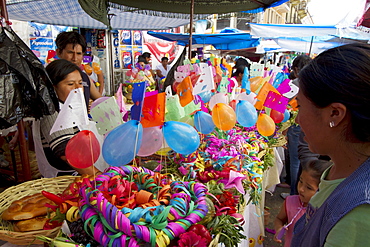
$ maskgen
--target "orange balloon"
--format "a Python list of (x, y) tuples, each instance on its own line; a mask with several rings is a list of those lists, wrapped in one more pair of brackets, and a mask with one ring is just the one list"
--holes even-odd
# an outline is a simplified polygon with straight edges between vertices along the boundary
[(265, 114), (260, 114), (257, 121), (257, 129), (260, 134), (264, 136), (270, 136), (274, 134), (275, 130), (275, 124), (273, 119), (269, 116)]
[(99, 64), (95, 62), (93, 62), (92, 65), (92, 67), (94, 71), (96, 74), (100, 74), (102, 72)]
[(89, 65), (85, 64), (87, 65), (84, 65), (84, 69), (87, 74), (91, 74), (93, 70), (93, 68)]
[(100, 68), (99, 64), (95, 62), (94, 63), (93, 61), (92, 66), (94, 69), (95, 70), (99, 70)]
[(223, 103), (218, 103), (213, 107), (212, 114), (212, 119), (214, 123), (219, 129), (224, 130), (226, 131), (231, 129), (235, 126), (236, 122), (236, 114), (232, 107)]
[(255, 76), (257, 77), (253, 77), (249, 79), (250, 83), (251, 90), (252, 92), (256, 92), (256, 91), (260, 86), (262, 82), (262, 79), (264, 79), (260, 76)]

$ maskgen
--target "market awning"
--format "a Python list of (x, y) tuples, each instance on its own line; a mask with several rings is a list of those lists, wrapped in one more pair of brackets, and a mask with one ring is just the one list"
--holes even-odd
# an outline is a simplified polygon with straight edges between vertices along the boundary
[[(267, 8), (277, 6), (288, 1), (289, 0), (238, 0), (240, 1), (232, 0), (194, 0), (194, 14), (214, 14), (236, 12), (259, 9), (263, 10)], [(149, 10), (166, 12), (175, 13), (189, 13), (191, 5), (191, 0), (110, 0), (108, 1), (117, 4), (144, 10)], [(104, 0), (95, 0), (94, 3)]]
[[(89, 16), (81, 7), (78, 0), (36, 0), (38, 1), (7, 0), (7, 7), (10, 20), (11, 19), (23, 21), (31, 21), (41, 23), (77, 27), (100, 29), (106, 29), (107, 25)], [(125, 30), (129, 29), (134, 30), (164, 30), (188, 24), (190, 19), (169, 18), (128, 12), (122, 12), (117, 9), (111, 8), (109, 13), (113, 15), (111, 22), (112, 29), (119, 30)]]
[(274, 38), (285, 37), (301, 37), (316, 36), (333, 35), (337, 34), (337, 28), (334, 26), (307, 25), (299, 24), (265, 24), (249, 23), (251, 31), (251, 35), (258, 37)]
[(254, 37), (269, 39), (273, 39), (281, 48), (293, 51), (297, 51), (307, 53), (319, 53), (325, 50), (345, 44), (356, 42), (362, 42), (370, 40), (370, 34), (366, 33), (354, 28), (348, 27), (325, 26), (319, 25), (288, 24), (263, 24), (249, 23), (251, 34)]
[[(259, 44), (259, 38), (252, 38), (249, 33), (245, 33), (239, 32), (241, 33), (229, 33), (207, 34), (192, 34), (192, 44), (213, 45), (216, 49), (223, 50), (231, 50), (255, 47)], [(149, 31), (148, 34), (161, 39), (168, 41), (177, 41), (179, 45), (184, 45), (184, 46), (189, 44), (189, 34), (184, 34), (161, 32), (157, 32)]]
[(263, 38), (278, 38), (285, 37), (283, 38), (292, 37), (313, 37), (311, 36), (319, 37), (320, 41), (324, 41), (329, 40), (335, 37), (350, 39), (359, 40), (370, 40), (370, 34), (362, 31), (358, 29), (351, 27), (334, 26), (316, 25), (290, 24), (267, 24), (247, 23), (250, 27), (252, 36)]

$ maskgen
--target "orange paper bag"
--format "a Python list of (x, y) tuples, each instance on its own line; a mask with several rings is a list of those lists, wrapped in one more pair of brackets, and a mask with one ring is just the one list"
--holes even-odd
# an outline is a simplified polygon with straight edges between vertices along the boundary
[(275, 88), (269, 83), (267, 82), (266, 81), (260, 90), (256, 98), (257, 98), (257, 103), (256, 101), (255, 108), (258, 110), (262, 110), (263, 108), (263, 106), (269, 92), (272, 91), (279, 94), (279, 93), (276, 88)]
[(179, 96), (180, 100), (180, 104), (183, 108), (184, 107), (192, 101), (194, 100), (193, 91), (193, 87), (192, 85), (190, 76), (187, 76), (177, 87), (177, 92)]
[(141, 125), (142, 123), (143, 128), (159, 126), (163, 125), (164, 121), (165, 109), (165, 93), (160, 93), (158, 94), (153, 95), (146, 97), (145, 96), (142, 112)]

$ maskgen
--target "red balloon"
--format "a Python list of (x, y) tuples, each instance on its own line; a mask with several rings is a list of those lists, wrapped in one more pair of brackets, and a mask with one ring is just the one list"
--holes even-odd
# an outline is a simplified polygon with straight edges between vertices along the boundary
[(281, 123), (284, 119), (284, 114), (278, 111), (272, 109), (270, 113), (270, 117), (273, 119), (275, 123)]
[(68, 142), (66, 146), (65, 155), (66, 153), (66, 158), (70, 165), (76, 168), (87, 168), (91, 166), (98, 160), (100, 153), (100, 146), (99, 142), (93, 132), (87, 130), (83, 130), (78, 133), (72, 138)]
[(229, 102), (229, 106), (231, 106), (235, 112), (236, 110), (236, 108), (237, 100), (233, 100)]

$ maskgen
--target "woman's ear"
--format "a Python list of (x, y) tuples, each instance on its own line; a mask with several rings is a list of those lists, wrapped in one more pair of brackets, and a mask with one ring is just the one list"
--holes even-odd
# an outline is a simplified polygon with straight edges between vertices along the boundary
[(344, 120), (347, 114), (347, 107), (341, 103), (333, 103), (329, 105), (330, 116), (329, 123), (331, 127), (337, 126), (341, 124)]

